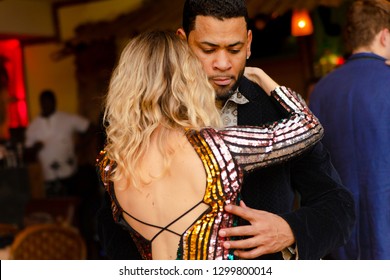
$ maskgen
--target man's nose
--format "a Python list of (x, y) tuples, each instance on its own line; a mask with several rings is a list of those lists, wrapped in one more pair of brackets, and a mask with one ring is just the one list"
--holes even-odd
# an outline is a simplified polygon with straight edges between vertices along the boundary
[(230, 69), (231, 68), (231, 64), (229, 56), (226, 52), (227, 51), (221, 51), (217, 53), (216, 54), (213, 64), (214, 69), (220, 70), (221, 71), (225, 71)]

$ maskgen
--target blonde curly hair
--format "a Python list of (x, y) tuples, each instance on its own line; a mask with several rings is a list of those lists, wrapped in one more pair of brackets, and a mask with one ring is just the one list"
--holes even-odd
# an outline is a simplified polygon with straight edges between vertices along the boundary
[(144, 182), (140, 175), (140, 164), (144, 155), (149, 148), (152, 134), (159, 128), (158, 148), (165, 160), (165, 167), (169, 166), (169, 159), (173, 152), (166, 141), (168, 132), (174, 129), (193, 129), (198, 130), (203, 127), (221, 127), (220, 115), (215, 104), (215, 93), (207, 78), (201, 64), (188, 46), (187, 42), (171, 31), (150, 31), (139, 35), (131, 40), (124, 49), (117, 66), (113, 72), (105, 102), (104, 123), (106, 123), (107, 143), (105, 148), (109, 159), (116, 163), (116, 168), (112, 179), (120, 179), (124, 177), (132, 186), (137, 187), (138, 182)]

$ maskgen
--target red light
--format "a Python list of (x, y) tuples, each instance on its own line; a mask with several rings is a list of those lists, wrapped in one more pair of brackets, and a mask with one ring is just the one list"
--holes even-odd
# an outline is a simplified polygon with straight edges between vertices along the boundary
[(336, 65), (340, 66), (338, 65), (341, 65), (345, 63), (345, 59), (341, 56), (340, 56), (337, 58)]
[(8, 82), (7, 91), (8, 96), (7, 100), (8, 114), (8, 127), (11, 128), (26, 127), (28, 124), (28, 120), (27, 107), (25, 97), (25, 91), (22, 50), (19, 40), (4, 40), (0, 42), (0, 56), (5, 58), (4, 64), (8, 77)]

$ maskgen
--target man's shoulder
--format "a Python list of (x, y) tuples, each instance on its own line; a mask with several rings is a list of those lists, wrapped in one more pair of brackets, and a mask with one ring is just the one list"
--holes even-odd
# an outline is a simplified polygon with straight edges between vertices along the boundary
[(56, 111), (54, 116), (56, 119), (60, 119), (60, 120), (72, 122), (77, 121), (88, 121), (86, 118), (80, 115), (73, 113), (66, 112), (62, 111)]
[(259, 85), (251, 81), (245, 77), (243, 77), (240, 83), (239, 91), (242, 95), (246, 97), (249, 101), (248, 103), (242, 105), (238, 105), (238, 125), (261, 125), (265, 123), (276, 121), (282, 118), (286, 117), (286, 113), (284, 109), (279, 105), (268, 95), (265, 92)]
[(57, 111), (53, 114), (55, 115), (53, 116), (60, 117), (68, 118), (77, 115), (75, 114), (62, 111)]
[(36, 127), (38, 127), (42, 126), (45, 122), (45, 118), (40, 115), (39, 115), (32, 119), (33, 120), (29, 123), (28, 128), (34, 127), (32, 128), (36, 129)]
[(254, 82), (253, 82), (244, 76), (243, 76), (240, 82), (239, 88), (239, 92), (245, 96), (249, 101), (252, 101), (261, 97), (266, 97), (268, 96), (265, 92), (259, 85)]

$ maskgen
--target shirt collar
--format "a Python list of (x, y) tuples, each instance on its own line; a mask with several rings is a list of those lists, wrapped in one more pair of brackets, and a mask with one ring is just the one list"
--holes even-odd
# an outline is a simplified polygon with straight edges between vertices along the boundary
[(244, 104), (249, 102), (249, 100), (240, 93), (238, 89), (237, 89), (228, 100), (227, 100), (222, 108), (221, 113), (222, 119), (225, 126), (233, 126), (237, 125), (238, 121), (238, 112), (237, 110), (238, 104)]
[(242, 105), (243, 104), (249, 103), (249, 101), (245, 96), (240, 93), (238, 87), (225, 103), (223, 107), (222, 108), (222, 112), (223, 112), (228, 103), (233, 102), (233, 103)]

